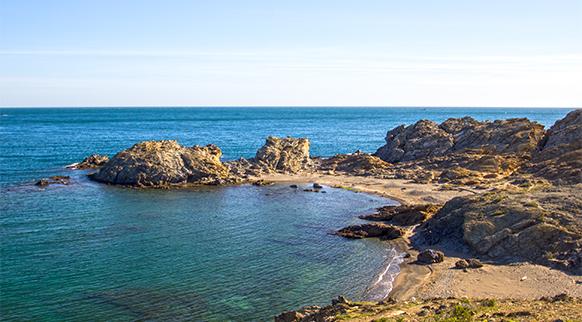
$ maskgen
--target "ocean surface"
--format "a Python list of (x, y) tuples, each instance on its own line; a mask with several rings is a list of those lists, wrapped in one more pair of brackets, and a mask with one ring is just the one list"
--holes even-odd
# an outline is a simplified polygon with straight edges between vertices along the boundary
[[(213, 187), (185, 190), (137, 190), (107, 186), (88, 181), (84, 171), (69, 170), (64, 167), (94, 153), (111, 155), (141, 140), (175, 139), (185, 145), (217, 144), (223, 151), (225, 160), (253, 156), (268, 135), (309, 137), (313, 155), (326, 156), (358, 150), (373, 152), (383, 144), (386, 131), (400, 124), (410, 124), (420, 119), (442, 121), (450, 117), (474, 116), (478, 120), (527, 117), (549, 127), (571, 109), (353, 108), (204, 108), (0, 109), (0, 320), (86, 321), (167, 320), (247, 321), (268, 320), (278, 312), (309, 304), (325, 304), (340, 293), (359, 300), (382, 297), (391, 288), (391, 279), (398, 270), (398, 254), (387, 243), (374, 240), (345, 241), (329, 232), (359, 221), (356, 216), (393, 202), (387, 199), (328, 187), (325, 194), (298, 192), (285, 185), (268, 186)], [(40, 188), (33, 185), (36, 180), (53, 175), (72, 176), (72, 185)]]

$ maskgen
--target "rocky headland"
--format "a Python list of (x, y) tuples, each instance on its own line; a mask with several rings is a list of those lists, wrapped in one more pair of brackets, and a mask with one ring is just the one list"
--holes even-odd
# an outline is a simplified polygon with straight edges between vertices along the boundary
[[(411, 256), (402, 264), (402, 271), (390, 296), (399, 301), (464, 296), (476, 299), (490, 297), (501, 299), (520, 298), (533, 301), (537, 298), (565, 293), (573, 297), (582, 297), (582, 125), (582, 109), (571, 112), (548, 129), (527, 119), (479, 121), (469, 117), (447, 120), (439, 124), (424, 119), (408, 126), (402, 125), (387, 132), (385, 145), (372, 154), (358, 152), (325, 158), (311, 157), (309, 139), (269, 137), (253, 158), (222, 162), (220, 149), (214, 145), (185, 147), (174, 141), (141, 142), (103, 162), (86, 160), (84, 168), (97, 169), (90, 176), (93, 180), (110, 184), (150, 188), (187, 186), (201, 184), (227, 184), (284, 182), (295, 183), (306, 182), (384, 195), (399, 201), (402, 205), (381, 207), (377, 212), (359, 217), (368, 222), (337, 230), (337, 235), (349, 238), (377, 238), (392, 240)], [(318, 315), (300, 313), (308, 308), (281, 316), (280, 321), (334, 321), (340, 314), (328, 315), (323, 319), (313, 317)], [(386, 305), (383, 310), (375, 311), (375, 317), (391, 317)], [(579, 299), (569, 303), (581, 309)], [(538, 276), (534, 281), (527, 276)], [(429, 254), (437, 259), (428, 260)]]

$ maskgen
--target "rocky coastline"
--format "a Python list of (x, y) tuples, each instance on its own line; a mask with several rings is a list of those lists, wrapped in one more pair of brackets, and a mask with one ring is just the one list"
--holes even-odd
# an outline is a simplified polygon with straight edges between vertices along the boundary
[[(360, 151), (326, 158), (312, 157), (309, 150), (310, 142), (305, 138), (283, 138), (269, 137), (253, 158), (222, 162), (220, 148), (214, 145), (185, 147), (174, 141), (151, 141), (138, 143), (110, 158), (94, 155), (78, 163), (77, 168), (91, 170), (90, 179), (103, 183), (143, 188), (187, 187), (194, 185), (214, 185), (281, 182), (310, 182), (388, 196), (400, 202), (401, 206), (388, 206), (361, 217), (366, 223), (341, 229), (336, 234), (349, 238), (377, 238), (396, 241), (410, 256), (404, 263), (388, 302), (374, 304), (374, 318), (422, 320), (421, 310), (405, 310), (398, 302), (418, 303), (440, 297), (467, 297), (480, 301), (488, 297), (506, 301), (524, 294), (523, 301), (535, 306), (535, 299), (566, 293), (569, 301), (545, 301), (582, 309), (580, 298), (582, 293), (582, 109), (571, 112), (548, 129), (527, 119), (513, 119), (481, 122), (468, 117), (447, 120), (439, 124), (423, 119), (409, 126), (402, 125), (387, 132), (385, 145), (371, 155)], [(276, 321), (332, 321), (352, 310), (355, 303), (342, 298), (330, 307), (309, 307), (277, 316)], [(553, 279), (530, 281), (527, 277), (546, 271)], [(452, 307), (460, 304), (451, 298), (450, 302), (438, 304)], [(527, 292), (530, 283), (541, 290)], [(509, 277), (514, 271), (524, 275), (518, 278)], [(440, 314), (424, 308), (430, 314)], [(482, 281), (485, 276), (493, 282)]]

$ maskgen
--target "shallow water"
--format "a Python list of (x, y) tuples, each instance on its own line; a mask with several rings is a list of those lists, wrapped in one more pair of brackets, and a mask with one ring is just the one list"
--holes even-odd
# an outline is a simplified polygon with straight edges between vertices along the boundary
[(390, 255), (389, 249), (379, 241), (349, 241), (328, 233), (356, 220), (353, 215), (387, 203), (386, 199), (337, 189), (326, 189), (327, 193), (309, 193), (282, 185), (263, 187), (246, 186), (184, 190), (137, 190), (103, 186), (88, 181), (81, 176), (75, 176), (75, 183), (69, 186), (56, 186), (41, 190), (34, 187), (16, 187), (3, 192), (2, 215), (2, 258), (1, 281), (3, 318), (58, 320), (188, 319), (235, 320), (264, 319), (279, 311), (303, 304), (324, 303), (341, 293), (358, 299), (366, 296), (366, 286), (383, 266)]
[[(371, 152), (382, 144), (387, 130), (401, 123), (411, 123), (423, 117), (440, 121), (452, 116), (472, 115), (479, 119), (528, 117), (548, 126), (566, 114), (567, 109), (482, 109), (324, 109), (196, 109), (0, 109), (0, 316), (6, 320), (257, 320), (264, 320), (283, 310), (309, 304), (324, 304), (340, 293), (355, 298), (380, 298), (391, 287), (391, 278), (398, 270), (396, 253), (383, 242), (372, 240), (350, 241), (328, 234), (334, 230), (358, 221), (355, 216), (391, 202), (378, 197), (329, 188), (326, 194), (296, 191), (285, 185), (262, 187), (247, 186), (177, 190), (134, 190), (97, 184), (87, 180), (84, 172), (64, 169), (65, 165), (78, 161), (90, 153), (112, 154), (140, 140), (153, 139), (177, 139), (186, 145), (215, 143), (222, 148), (226, 159), (252, 156), (268, 135), (306, 136), (312, 140), (312, 154), (326, 156), (358, 149)], [(37, 178), (56, 174), (71, 175), (73, 182), (70, 186), (56, 186), (40, 189), (32, 185)]]

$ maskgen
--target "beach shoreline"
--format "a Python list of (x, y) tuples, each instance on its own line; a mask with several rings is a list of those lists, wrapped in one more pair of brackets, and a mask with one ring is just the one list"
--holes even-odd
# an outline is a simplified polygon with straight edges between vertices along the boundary
[[(409, 228), (404, 236), (388, 242), (392, 246), (408, 254), (399, 266), (400, 270), (392, 284), (392, 288), (387, 297), (399, 301), (406, 301), (418, 299), (445, 298), (449, 297), (483, 299), (491, 298), (532, 300), (556, 295), (567, 292), (570, 296), (582, 298), (582, 284), (577, 276), (544, 266), (525, 262), (521, 263), (502, 264), (485, 262), (484, 267), (466, 272), (455, 268), (455, 262), (470, 255), (452, 249), (438, 248), (446, 254), (444, 262), (430, 265), (419, 265), (415, 263), (419, 250), (415, 248), (410, 239), (414, 233), (414, 228)], [(422, 203), (443, 203), (455, 197), (474, 194), (468, 189), (442, 190), (442, 184), (422, 184), (412, 183), (407, 180), (389, 179), (361, 176), (355, 176), (340, 174), (303, 173), (299, 174), (268, 174), (256, 178), (272, 183), (285, 184), (311, 184), (315, 183), (335, 188), (343, 188), (359, 193), (365, 193), (385, 197), (401, 203), (410, 205)]]

